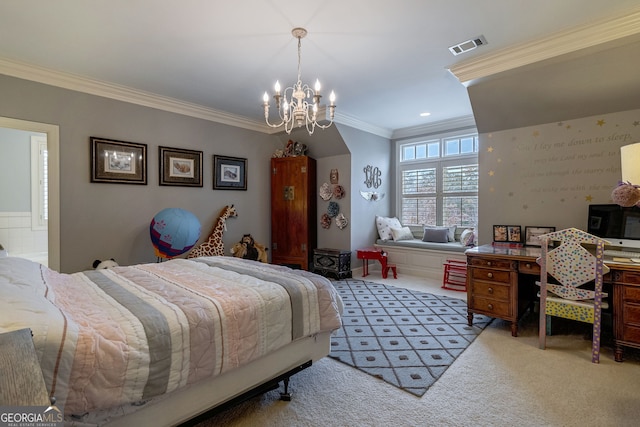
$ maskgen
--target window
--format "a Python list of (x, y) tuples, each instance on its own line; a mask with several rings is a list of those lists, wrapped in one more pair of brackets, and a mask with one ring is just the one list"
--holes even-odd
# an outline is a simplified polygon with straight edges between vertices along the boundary
[(478, 194), (478, 134), (471, 135), (451, 136), (425, 141), (406, 143), (399, 143), (398, 172), (399, 216), (403, 225), (446, 225), (477, 226)]

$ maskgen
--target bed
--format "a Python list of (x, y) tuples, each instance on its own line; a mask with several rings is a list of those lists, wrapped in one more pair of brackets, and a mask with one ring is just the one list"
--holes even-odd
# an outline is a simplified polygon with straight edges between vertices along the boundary
[(65, 274), (59, 273), (24, 258), (0, 258), (0, 333), (30, 327), (47, 388), (65, 414), (65, 425), (175, 425), (190, 419), (262, 385), (281, 380), (330, 353), (330, 334), (340, 327), (341, 301), (330, 281), (313, 273), (231, 257), (203, 257)]

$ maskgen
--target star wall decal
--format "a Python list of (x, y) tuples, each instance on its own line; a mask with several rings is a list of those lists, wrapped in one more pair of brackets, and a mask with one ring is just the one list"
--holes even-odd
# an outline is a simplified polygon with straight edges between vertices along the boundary
[(539, 130), (538, 132), (537, 130), (533, 132), (532, 136), (537, 137), (539, 136)]
[(494, 148), (491, 146), (490, 145), (487, 149), (487, 151), (491, 153), (492, 152), (494, 151)]
[(591, 202), (593, 199), (594, 198), (590, 195), (587, 195), (585, 198), (585, 199), (587, 202)]
[(494, 176), (495, 172), (492, 170), (488, 172), (489, 176)]
[(597, 121), (597, 125), (601, 127), (604, 126), (605, 122), (606, 124), (605, 120), (601, 119)]

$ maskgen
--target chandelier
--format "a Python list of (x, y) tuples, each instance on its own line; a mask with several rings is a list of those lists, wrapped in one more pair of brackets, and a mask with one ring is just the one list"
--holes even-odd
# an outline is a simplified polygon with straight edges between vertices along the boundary
[(320, 91), (321, 87), (320, 83), (317, 79), (313, 88), (306, 84), (303, 85), (301, 79), (301, 67), (300, 63), (301, 53), (301, 39), (307, 35), (307, 31), (303, 28), (293, 28), (292, 35), (298, 39), (298, 56), (297, 83), (293, 86), (287, 87), (282, 93), (279, 81), (276, 81), (274, 98), (280, 121), (280, 123), (274, 124), (270, 123), (269, 118), (269, 97), (266, 91), (263, 95), (265, 120), (270, 127), (276, 128), (283, 126), (287, 134), (290, 134), (294, 126), (300, 127), (304, 124), (310, 135), (314, 132), (316, 126), (322, 129), (330, 127), (333, 122), (335, 109), (335, 93), (332, 91), (330, 95), (329, 116), (329, 123), (324, 125), (318, 123), (318, 115), (321, 96)]

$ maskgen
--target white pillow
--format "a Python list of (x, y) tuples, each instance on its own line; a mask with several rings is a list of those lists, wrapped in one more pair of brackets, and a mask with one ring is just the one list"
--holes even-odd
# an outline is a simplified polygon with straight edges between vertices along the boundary
[(462, 233), (460, 237), (460, 242), (462, 246), (473, 246), (474, 244), (474, 240), (475, 236), (474, 233), (474, 229), (465, 229)]
[(414, 238), (413, 233), (412, 233), (410, 228), (408, 227), (403, 227), (401, 228), (391, 228), (391, 232), (393, 239), (393, 240), (397, 241), (404, 240), (413, 240)]
[(400, 221), (395, 217), (386, 217), (376, 216), (376, 225), (378, 230), (379, 236), (381, 240), (392, 240), (391, 228), (402, 228)]

